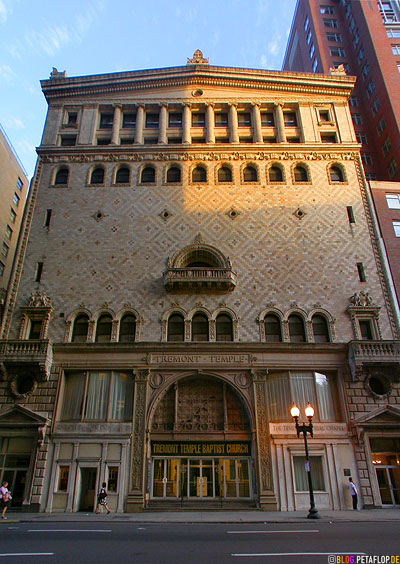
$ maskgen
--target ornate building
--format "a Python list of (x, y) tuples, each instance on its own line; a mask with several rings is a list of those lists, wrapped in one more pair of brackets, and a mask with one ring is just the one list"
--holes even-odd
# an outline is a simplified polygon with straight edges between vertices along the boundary
[(110, 507), (117, 511), (139, 511), (158, 504), (206, 507), (248, 506), (283, 510), (303, 509), (309, 504), (303, 446), (288, 413), (293, 401), (303, 409), (309, 400), (315, 406), (315, 438), (310, 442), (311, 464), (318, 508), (349, 508), (348, 475), (359, 485), (365, 507), (387, 503), (375, 465), (378, 455), (389, 478), (390, 461), (398, 472), (400, 404), (398, 324), (369, 210), (361, 162), (348, 105), (355, 79), (337, 71), (328, 76), (210, 66), (199, 51), (181, 67), (69, 78), (55, 69), (41, 84), (49, 107), (17, 263), (13, 271), (2, 327), (0, 409), (2, 477), (8, 478), (22, 507), (44, 511), (91, 510), (100, 482), (107, 481)]

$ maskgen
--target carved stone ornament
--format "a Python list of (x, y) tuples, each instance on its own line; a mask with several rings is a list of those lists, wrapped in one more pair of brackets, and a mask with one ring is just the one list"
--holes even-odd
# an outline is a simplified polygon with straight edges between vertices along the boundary
[(28, 307), (51, 307), (51, 298), (47, 296), (44, 292), (40, 292), (39, 288), (33, 293), (32, 293), (29, 299), (28, 303)]
[(340, 64), (336, 67), (331, 67), (329, 71), (329, 74), (334, 75), (347, 75), (347, 73), (343, 64)]
[(52, 71), (50, 74), (50, 79), (53, 80), (53, 79), (66, 78), (67, 75), (65, 69), (63, 72), (59, 72), (57, 68), (56, 67), (52, 67)]
[(36, 390), (37, 386), (37, 380), (30, 375), (20, 374), (14, 376), (9, 383), (10, 392), (15, 399), (25, 399), (32, 393)]
[(355, 292), (349, 299), (350, 303), (355, 306), (358, 307), (370, 307), (374, 305), (373, 302), (372, 298), (369, 294), (368, 292), (360, 291), (359, 293)]
[(192, 59), (187, 58), (187, 64), (209, 64), (209, 58), (204, 58), (201, 50), (197, 49), (194, 53)]

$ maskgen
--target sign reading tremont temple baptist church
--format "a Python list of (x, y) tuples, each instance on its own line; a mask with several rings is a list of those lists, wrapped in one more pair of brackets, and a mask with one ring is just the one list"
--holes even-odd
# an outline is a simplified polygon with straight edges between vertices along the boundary
[(219, 455), (223, 456), (227, 455), (232, 456), (250, 456), (251, 452), (250, 442), (243, 441), (233, 442), (163, 442), (152, 441), (151, 446), (151, 451), (153, 456), (161, 455), (174, 456), (212, 456)]

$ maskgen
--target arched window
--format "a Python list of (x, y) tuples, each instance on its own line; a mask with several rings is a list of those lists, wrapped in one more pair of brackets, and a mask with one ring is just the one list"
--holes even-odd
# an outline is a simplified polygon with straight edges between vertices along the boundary
[(228, 314), (222, 313), (217, 316), (216, 321), (216, 341), (233, 341), (233, 325), (231, 317)]
[(248, 165), (243, 170), (243, 178), (244, 182), (257, 182), (258, 178), (257, 171), (255, 167)]
[(120, 342), (131, 342), (135, 341), (136, 327), (136, 317), (132, 314), (128, 313), (123, 316), (120, 322), (119, 339)]
[(167, 182), (169, 183), (180, 182), (181, 180), (181, 170), (179, 167), (173, 166), (168, 169), (167, 174)]
[(312, 324), (314, 339), (315, 343), (324, 343), (329, 342), (329, 332), (327, 322), (325, 317), (319, 314), (315, 314), (312, 318)]
[(87, 338), (88, 330), (88, 322), (89, 320), (87, 314), (79, 314), (74, 321), (72, 337), (72, 342), (86, 342)]
[(192, 341), (208, 341), (209, 339), (208, 318), (203, 314), (194, 314), (192, 321)]
[(102, 314), (99, 318), (97, 322), (95, 342), (108, 342), (111, 340), (112, 324), (112, 320), (111, 315), (107, 314)]
[(222, 167), (218, 169), (218, 175), (217, 173), (218, 182), (231, 182), (232, 180), (232, 172), (230, 168), (225, 166), (222, 166)]
[(294, 168), (294, 176), (295, 182), (306, 182), (309, 180), (308, 175), (308, 173), (305, 167), (299, 165)]
[(268, 342), (282, 342), (281, 330), (281, 326), (280, 321), (277, 315), (273, 314), (269, 314), (265, 316), (264, 321), (266, 340)]
[(55, 176), (54, 184), (57, 185), (64, 185), (68, 183), (69, 172), (68, 168), (64, 167), (61, 167), (57, 172)]
[(301, 342), (306, 342), (304, 324), (303, 320), (300, 315), (294, 314), (290, 315), (288, 320), (289, 324), (289, 328), (290, 342), (296, 343)]
[(169, 316), (168, 320), (167, 335), (167, 341), (177, 341), (184, 342), (184, 320), (182, 315), (176, 313)]
[(90, 184), (102, 184), (104, 181), (104, 169), (101, 167), (97, 167), (92, 171), (90, 179)]
[(147, 166), (142, 170), (141, 175), (141, 182), (144, 183), (148, 183), (155, 182), (155, 171), (154, 167), (150, 166)]
[(276, 166), (271, 166), (268, 171), (269, 182), (279, 182), (283, 181), (283, 177), (282, 170), (280, 167)]
[(206, 169), (202, 167), (198, 166), (193, 169), (192, 174), (192, 182), (206, 182), (207, 180), (207, 176)]
[(331, 166), (329, 170), (329, 174), (331, 182), (343, 182), (344, 180), (342, 169), (338, 166)]
[(116, 175), (116, 182), (117, 184), (122, 183), (129, 183), (130, 179), (130, 171), (128, 167), (120, 167), (117, 172)]

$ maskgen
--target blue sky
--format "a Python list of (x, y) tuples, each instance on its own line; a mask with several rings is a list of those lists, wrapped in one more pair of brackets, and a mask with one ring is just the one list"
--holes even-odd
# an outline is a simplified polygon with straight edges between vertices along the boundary
[(47, 106), (38, 81), (48, 78), (53, 66), (74, 76), (161, 67), (185, 65), (196, 49), (201, 49), (212, 65), (273, 69), (280, 69), (295, 7), (296, 0), (241, 0), (191, 2), (180, 0), (153, 0), (149, 2), (133, 0), (0, 0), (0, 121), (27, 171), (32, 177), (36, 160), (35, 148), (40, 142)]

